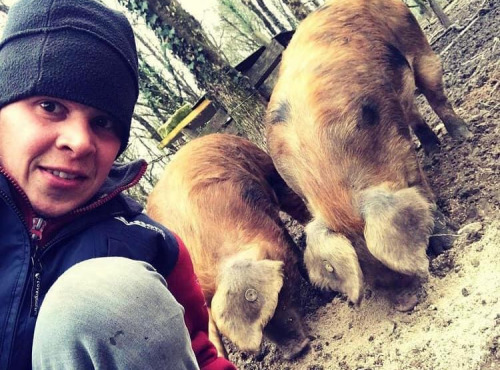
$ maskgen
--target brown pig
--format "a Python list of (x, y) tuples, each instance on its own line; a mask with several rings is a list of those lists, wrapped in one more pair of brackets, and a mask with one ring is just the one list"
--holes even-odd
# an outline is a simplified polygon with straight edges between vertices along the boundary
[(309, 340), (305, 334), (300, 317), (294, 305), (300, 278), (297, 268), (297, 260), (292, 239), (287, 232), (279, 217), (280, 208), (303, 222), (309, 215), (303, 201), (286, 185), (277, 172), (269, 155), (247, 140), (236, 136), (224, 134), (211, 134), (191, 141), (179, 150), (168, 165), (148, 199), (147, 212), (150, 216), (163, 224), (182, 238), (191, 254), (193, 265), (209, 307), (210, 319), (210, 337), (221, 355), (226, 355), (220, 336), (221, 332), (242, 351), (258, 352), (262, 341), (263, 332), (271, 339), (282, 346), (285, 358), (291, 359), (298, 355), (308, 346)]
[[(434, 54), (417, 22), (405, 4), (399, 0), (332, 0), (309, 15), (299, 26), (283, 55), (278, 80), (272, 94), (266, 117), (268, 147), (276, 167), (289, 186), (307, 202), (313, 220), (306, 228), (307, 242), (304, 258), (311, 282), (318, 287), (345, 292), (351, 301), (360, 302), (364, 280), (388, 285), (425, 278), (428, 273), (428, 260), (426, 252), (431, 234), (441, 234), (445, 227), (431, 190), (419, 166), (410, 136), (410, 126), (428, 153), (439, 147), (439, 140), (417, 111), (414, 100), (416, 86), (423, 93), (452, 137), (465, 138), (472, 136), (464, 122), (454, 112), (443, 90), (442, 71), (439, 58)], [(449, 239), (433, 235), (431, 243), (436, 252), (449, 247)]]

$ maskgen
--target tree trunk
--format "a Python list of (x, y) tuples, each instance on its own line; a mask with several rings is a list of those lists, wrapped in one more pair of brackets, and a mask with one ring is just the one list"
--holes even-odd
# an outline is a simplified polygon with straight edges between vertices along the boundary
[(437, 1), (438, 0), (428, 0), (430, 6), (445, 29), (449, 28), (451, 26), (451, 22), (448, 16), (446, 15), (441, 7)]
[(279, 30), (281, 32), (286, 31), (286, 28), (276, 16), (269, 8), (264, 2), (263, 0), (256, 0), (257, 3), (261, 9), (265, 16), (267, 16)]
[(161, 137), (153, 126), (150, 125), (148, 121), (144, 119), (140, 116), (134, 113), (133, 115), (133, 119), (137, 120), (146, 131), (150, 134), (153, 139), (159, 142), (161, 142), (162, 138)]
[[(193, 102), (197, 100), (198, 95), (186, 81), (183, 75), (179, 74), (172, 66), (165, 52), (154, 47), (146, 40), (140, 34), (136, 33), (135, 36), (138, 43), (142, 44), (158, 62), (166, 68), (174, 83), (168, 82), (161, 76), (155, 73), (157, 83), (164, 87), (165, 90), (173, 91), (173, 93), (180, 97), (184, 96), (188, 96)], [(139, 59), (142, 59), (149, 66), (144, 57), (144, 55), (139, 54)], [(149, 68), (154, 72), (154, 68)], [(139, 63), (139, 67), (141, 67), (141, 63)], [(165, 97), (165, 99), (169, 99), (169, 97)]]
[[(264, 44), (268, 43), (270, 40), (270, 36), (260, 32), (260, 25), (256, 24), (253, 18), (255, 14), (246, 8), (240, 0), (219, 0), (220, 4), (219, 5), (220, 15), (223, 20), (226, 19), (231, 24), (231, 28), (237, 29), (246, 36), (243, 39), (247, 39), (256, 44), (250, 49), (254, 50)], [(247, 14), (249, 13), (253, 14), (250, 16)]]
[(221, 17), (221, 21), (225, 23), (231, 28), (235, 31), (234, 32), (240, 36), (243, 41), (244, 39), (249, 48), (253, 48), (256, 49), (261, 45), (258, 43), (247, 34), (241, 31), (240, 27), (239, 27), (222, 14)]
[(242, 0), (243, 4), (245, 4), (256, 16), (264, 25), (265, 27), (268, 31), (271, 36), (274, 36), (276, 33), (276, 29), (273, 25), (266, 17), (262, 11), (258, 9), (254, 3), (250, 0)]
[(302, 2), (299, 0), (282, 0), (283, 3), (289, 7), (292, 13), (299, 21), (303, 20), (309, 13), (309, 12)]
[(291, 27), (291, 29), (295, 29), (297, 25), (298, 21), (295, 17), (294, 15), (290, 15), (288, 11), (284, 8), (286, 7), (289, 11), (291, 9), (282, 2), (284, 1), (279, 0), (274, 2), (274, 4), (280, 8), (281, 14), (286, 17), (288, 23)]
[[(149, 65), (146, 61), (142, 60), (139, 66), (139, 71), (140, 89), (144, 98), (148, 101), (151, 108), (158, 117), (160, 121), (165, 121), (166, 118), (158, 110), (162, 109), (170, 114), (176, 110), (182, 104), (184, 100), (181, 96), (181, 92), (178, 92), (176, 84), (167, 84), (163, 78), (156, 71), (153, 67)], [(172, 91), (171, 85), (174, 85), (176, 91)], [(196, 101), (196, 97), (190, 102)]]
[(9, 6), (5, 5), (2, 0), (1, 2), (0, 0), (0, 12), (5, 13), (7, 14), (9, 9)]
[(141, 4), (137, 5), (137, 1), (124, 0), (127, 6), (140, 13), (145, 17), (146, 21), (157, 34), (161, 35), (172, 51), (192, 72), (202, 88), (206, 91), (209, 98), (217, 105), (221, 106), (233, 119), (240, 132), (261, 147), (265, 149), (264, 126), (263, 119), (267, 103), (249, 82), (247, 78), (235, 70), (215, 52), (197, 20), (188, 13), (184, 11), (176, 0), (148, 0), (148, 7), (141, 7)]

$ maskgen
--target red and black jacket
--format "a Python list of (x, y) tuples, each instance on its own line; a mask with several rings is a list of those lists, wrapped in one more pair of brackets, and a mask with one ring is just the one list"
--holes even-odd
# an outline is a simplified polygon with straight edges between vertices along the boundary
[[(138, 183), (147, 166), (143, 160), (127, 165), (115, 165), (98, 195), (86, 205), (58, 219), (41, 219), (34, 213), (26, 197), (14, 180), (0, 167), (0, 289), (0, 369), (31, 369), (31, 350), (37, 311), (47, 291), (59, 276), (74, 264), (92, 258), (110, 256), (119, 256), (147, 262), (166, 278), (169, 290), (185, 310), (185, 322), (191, 337), (193, 349), (201, 369), (236, 369), (227, 359), (218, 357), (215, 348), (208, 338), (208, 312), (201, 289), (196, 278), (188, 251), (178, 237), (144, 214), (140, 205), (120, 192)], [(33, 290), (35, 278), (40, 286), (39, 290)]]

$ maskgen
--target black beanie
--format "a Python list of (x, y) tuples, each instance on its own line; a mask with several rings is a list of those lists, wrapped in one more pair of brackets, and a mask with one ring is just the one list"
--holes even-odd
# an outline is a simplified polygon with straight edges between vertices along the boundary
[(93, 107), (110, 114), (117, 122), (121, 143), (120, 154), (125, 149), (128, 141), (133, 110), (138, 96), (138, 65), (136, 48), (132, 28), (124, 15), (105, 6), (94, 0), (20, 0), (9, 9), (8, 18), (0, 45), (0, 108), (15, 101), (33, 96), (42, 95), (69, 100)]

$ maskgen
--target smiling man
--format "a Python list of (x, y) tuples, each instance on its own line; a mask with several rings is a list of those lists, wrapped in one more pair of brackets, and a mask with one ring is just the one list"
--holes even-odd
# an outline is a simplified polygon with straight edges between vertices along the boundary
[(147, 167), (144, 160), (125, 165), (114, 162), (127, 146), (133, 109), (138, 96), (137, 57), (133, 32), (125, 16), (92, 0), (19, 0), (10, 10), (0, 48), (0, 280), (0, 369), (197, 369), (235, 369), (227, 360), (217, 357), (215, 348), (208, 340), (208, 312), (187, 251), (180, 239), (142, 213), (140, 205), (120, 193), (138, 182)]
[(5, 171), (11, 175), (27, 196), (36, 212), (41, 216), (54, 217), (61, 216), (87, 202), (99, 189), (106, 179), (120, 147), (120, 139), (115, 128), (117, 124), (110, 115), (94, 108), (70, 101), (42, 96), (36, 96), (16, 101), (7, 105), (0, 111), (0, 161)]

